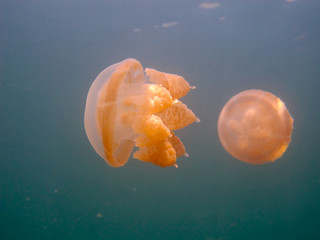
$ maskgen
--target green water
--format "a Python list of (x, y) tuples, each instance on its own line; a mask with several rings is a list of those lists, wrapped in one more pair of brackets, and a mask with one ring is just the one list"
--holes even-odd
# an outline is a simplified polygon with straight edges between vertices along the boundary
[[(0, 0), (0, 239), (169, 239), (227, 240), (232, 239), (320, 239), (320, 154), (319, 150), (320, 84), (320, 2), (315, 0), (289, 2), (277, 0), (263, 1), (220, 1), (221, 5), (211, 9), (200, 8), (201, 1), (168, 0), (70, 1)], [(177, 132), (191, 157), (178, 159), (179, 168), (161, 168), (132, 159), (122, 168), (111, 168), (96, 154), (85, 135), (83, 119), (86, 96), (92, 82), (102, 69), (129, 57), (137, 58), (143, 66), (181, 75), (197, 88), (182, 99), (202, 121)], [(243, 90), (252, 88), (270, 91), (284, 101), (295, 121), (291, 145), (282, 158), (273, 163), (259, 166), (245, 164), (229, 156), (219, 142), (216, 127), (220, 110), (230, 97)], [(177, 22), (166, 28), (160, 24)]]

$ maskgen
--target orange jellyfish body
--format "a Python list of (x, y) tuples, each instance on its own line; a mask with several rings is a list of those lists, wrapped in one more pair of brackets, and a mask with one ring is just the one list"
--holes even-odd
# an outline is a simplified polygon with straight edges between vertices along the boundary
[(150, 162), (162, 167), (176, 165), (176, 158), (186, 154), (184, 146), (180, 139), (174, 135), (173, 130), (183, 128), (192, 123), (198, 120), (192, 111), (178, 99), (186, 95), (191, 88), (186, 80), (182, 77), (177, 75), (165, 73), (152, 69), (145, 69), (145, 74), (139, 61), (132, 59), (126, 59), (103, 70), (94, 81), (89, 90), (86, 103), (84, 120), (86, 133), (95, 151), (110, 165), (114, 167), (121, 167), (127, 162), (135, 146), (140, 148), (134, 152), (133, 157), (142, 161)]
[(237, 94), (230, 99), (223, 108), (220, 114), (218, 122), (218, 134), (223, 147), (234, 157), (242, 161), (253, 164), (261, 164), (274, 161), (282, 156), (290, 143), (293, 126), (293, 120), (284, 103), (277, 97), (271, 93), (260, 90), (247, 90)]

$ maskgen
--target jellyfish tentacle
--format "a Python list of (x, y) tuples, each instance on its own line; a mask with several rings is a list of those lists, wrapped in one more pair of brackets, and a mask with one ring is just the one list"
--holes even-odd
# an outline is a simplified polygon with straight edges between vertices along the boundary
[(172, 131), (172, 136), (168, 138), (168, 139), (174, 148), (176, 152), (176, 156), (179, 157), (187, 155), (185, 154), (189, 155), (185, 152), (185, 148), (184, 145), (180, 139), (177, 136), (176, 137)]
[(123, 99), (123, 105), (129, 107), (133, 107), (138, 111), (144, 112), (145, 113), (154, 113), (162, 111), (169, 107), (172, 104), (173, 100), (169, 92), (164, 88), (158, 85), (152, 84), (143, 84), (141, 87), (141, 92), (126, 96)]
[(183, 128), (191, 124), (196, 121), (197, 121), (197, 118), (193, 112), (184, 104), (181, 101), (177, 101), (168, 108), (162, 112), (161, 112), (156, 115), (160, 116), (166, 126), (171, 130), (175, 130)]
[(140, 147), (138, 151), (136, 151), (133, 155), (133, 157), (142, 161), (151, 162), (155, 164), (156, 165), (163, 167), (172, 166), (176, 161), (176, 153), (174, 148), (171, 143), (167, 140), (154, 145), (147, 147)]
[(168, 73), (160, 72), (154, 69), (146, 68), (145, 71), (146, 75), (149, 79), (149, 81), (158, 84), (162, 84), (170, 93), (173, 99), (178, 99), (184, 96), (189, 92), (191, 88), (188, 82), (182, 77), (178, 75)]

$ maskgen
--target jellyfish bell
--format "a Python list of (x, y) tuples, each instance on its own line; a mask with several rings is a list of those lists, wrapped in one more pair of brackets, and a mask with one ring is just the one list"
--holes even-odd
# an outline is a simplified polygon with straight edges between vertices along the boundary
[(260, 90), (246, 90), (235, 95), (226, 103), (221, 112), (218, 121), (218, 133), (220, 141), (226, 151), (236, 158), (242, 161), (253, 164), (262, 164), (274, 161), (282, 156), (286, 150), (290, 142), (293, 128), (293, 120), (284, 103), (277, 97), (271, 93)]
[(133, 153), (133, 158), (152, 163), (162, 167), (172, 166), (176, 166), (176, 158), (186, 154), (184, 146), (180, 139), (174, 135), (173, 130), (183, 128), (198, 120), (192, 111), (178, 99), (188, 93), (191, 88), (186, 80), (180, 76), (173, 74), (163, 73), (153, 69), (146, 69), (145, 75), (140, 62), (134, 59), (126, 59), (121, 62), (110, 66), (101, 72), (92, 84), (89, 90), (86, 103), (84, 121), (86, 133), (91, 144), (97, 153), (110, 165), (114, 167), (120, 167), (125, 165), (135, 147), (139, 149)]

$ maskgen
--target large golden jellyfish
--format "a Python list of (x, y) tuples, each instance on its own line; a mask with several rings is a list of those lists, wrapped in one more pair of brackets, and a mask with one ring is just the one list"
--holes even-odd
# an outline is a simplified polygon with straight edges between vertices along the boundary
[(187, 155), (183, 144), (178, 137), (174, 135), (173, 130), (180, 129), (199, 120), (191, 110), (184, 104), (179, 99), (187, 94), (191, 88), (188, 83), (183, 77), (173, 74), (164, 73), (153, 69), (146, 68), (144, 72), (140, 62), (134, 59), (127, 59), (108, 67), (101, 72), (92, 84), (88, 93), (85, 110), (84, 122), (87, 135), (94, 149), (107, 163), (113, 167), (121, 167), (127, 162), (134, 148), (138, 146), (138, 150), (133, 153), (133, 157), (142, 161), (149, 162), (162, 167), (173, 166), (177, 167), (176, 159), (183, 155)]
[(274, 161), (282, 156), (286, 150), (290, 142), (293, 128), (293, 119), (289, 113), (284, 103), (277, 97), (271, 93), (260, 90), (247, 90), (237, 94), (230, 99), (223, 108), (218, 119), (218, 134), (223, 147), (234, 157), (245, 162), (253, 164), (261, 164)]

